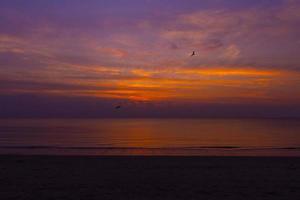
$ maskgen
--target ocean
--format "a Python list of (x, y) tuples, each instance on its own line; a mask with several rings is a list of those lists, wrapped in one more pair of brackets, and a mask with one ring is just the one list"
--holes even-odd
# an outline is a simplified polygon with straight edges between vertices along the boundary
[(112, 155), (121, 156), (125, 155), (170, 156), (300, 156), (300, 119), (0, 119), (0, 154), (53, 155)]

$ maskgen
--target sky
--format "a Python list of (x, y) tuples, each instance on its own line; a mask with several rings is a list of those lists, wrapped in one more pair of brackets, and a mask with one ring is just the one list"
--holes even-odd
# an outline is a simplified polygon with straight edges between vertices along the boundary
[[(0, 0), (0, 117), (179, 117), (300, 117), (300, 0), (127, 0), (42, 0)], [(121, 109), (115, 110), (115, 105), (121, 105)], [(194, 50), (196, 55), (190, 56)]]

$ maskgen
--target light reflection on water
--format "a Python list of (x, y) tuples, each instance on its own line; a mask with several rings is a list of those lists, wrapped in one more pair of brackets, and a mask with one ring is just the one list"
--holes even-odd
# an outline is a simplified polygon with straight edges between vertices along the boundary
[(99, 155), (254, 155), (300, 156), (300, 120), (276, 119), (50, 119), (17, 119), (15, 120), (0, 120), (0, 153), (49, 154), (76, 154)]

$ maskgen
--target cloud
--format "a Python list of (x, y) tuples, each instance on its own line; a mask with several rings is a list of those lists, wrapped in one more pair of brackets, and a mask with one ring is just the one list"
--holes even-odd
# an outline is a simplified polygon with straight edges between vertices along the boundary
[(248, 67), (233, 68), (228, 66), (210, 67), (204, 66), (200, 66), (193, 68), (182, 67), (170, 68), (154, 68), (150, 69), (136, 68), (132, 68), (128, 69), (120, 67), (90, 66), (76, 66), (72, 65), (57, 69), (52, 68), (47, 71), (43, 70), (32, 74), (16, 76), (11, 74), (9, 79), (2, 75), (2, 83), (0, 88), (0, 92), (5, 94), (10, 93), (51, 94), (71, 96), (93, 96), (101, 98), (105, 98), (126, 99), (136, 101), (161, 101), (165, 100), (174, 101), (181, 101), (190, 100), (202, 102), (205, 101), (213, 101), (218, 102), (225, 98), (229, 101), (237, 97), (245, 100), (250, 96), (258, 101), (267, 98), (273, 98), (278, 91), (275, 87), (284, 88), (300, 81), (300, 77), (298, 73), (281, 70), (259, 69)]
[[(287, 1), (284, 5), (269, 7), (254, 7), (235, 9), (228, 8), (201, 10), (179, 15), (173, 23), (169, 22), (169, 26), (168, 30), (162, 30), (161, 37), (167, 40), (172, 44), (176, 44), (182, 49), (195, 49), (200, 52), (198, 59), (201, 64), (235, 64), (248, 65), (250, 64), (258, 66), (266, 65), (271, 66), (299, 66), (300, 60), (296, 54), (300, 51), (300, 46), (297, 42), (299, 41), (300, 25), (300, 17), (297, 11), (300, 9), (299, 3)], [(190, 66), (198, 63), (196, 62), (185, 63)]]
[(210, 51), (211, 49), (211, 51), (219, 49), (223, 47), (224, 45), (224, 44), (221, 40), (217, 39), (209, 39), (205, 41), (201, 44), (200, 45), (201, 48), (207, 51)]
[(238, 58), (240, 54), (240, 52), (239, 48), (235, 45), (231, 45), (229, 46), (225, 49), (225, 50), (224, 54), (225, 58), (234, 59)]
[(118, 58), (122, 58), (127, 56), (128, 54), (129, 53), (124, 50), (113, 48), (97, 48), (97, 52), (98, 51), (101, 53), (103, 53), (109, 56), (112, 56)]
[[(153, 13), (149, 11), (147, 15), (136, 12), (119, 12), (122, 8), (116, 12), (109, 13), (97, 11), (103, 7), (96, 7), (93, 13), (85, 13), (72, 7), (67, 9), (62, 13), (49, 9), (54, 13), (50, 15), (37, 11), (36, 16), (42, 16), (35, 21), (35, 14), (25, 7), (21, 13), (16, 7), (14, 12), (7, 11), (1, 14), (6, 16), (0, 29), (0, 78), (8, 82), (2, 85), (2, 91), (9, 91), (35, 93), (41, 92), (46, 93), (56, 92), (60, 94), (94, 96), (101, 98), (108, 98), (155, 101), (169, 100), (180, 101), (188, 100), (199, 101), (219, 101), (237, 99), (244, 101), (250, 97), (258, 101), (268, 99), (288, 99), (292, 101), (292, 93), (290, 88), (298, 88), (300, 84), (298, 75), (300, 63), (299, 54), (300, 49), (299, 40), (300, 28), (299, 3), (295, 1), (285, 1), (285, 3), (271, 7), (262, 7), (258, 4), (250, 7), (213, 6), (206, 8), (199, 6), (192, 9), (178, 8), (180, 12), (161, 13), (159, 9)], [(16, 27), (21, 26), (17, 34), (10, 30), (12, 23)], [(198, 56), (190, 57), (191, 51), (196, 51)], [(286, 97), (278, 95), (286, 88)], [(12, 81), (16, 81), (16, 85), (12, 86)], [(17, 14), (8, 16), (9, 12)]]
[(20, 38), (8, 35), (1, 34), (0, 37), (0, 52), (13, 52), (17, 53), (22, 52), (24, 51), (18, 47), (23, 44), (24, 44), (24, 40), (23, 42)]

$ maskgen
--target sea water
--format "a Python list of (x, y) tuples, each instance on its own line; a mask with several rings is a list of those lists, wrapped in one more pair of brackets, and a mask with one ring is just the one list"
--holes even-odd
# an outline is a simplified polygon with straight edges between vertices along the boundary
[(186, 156), (300, 156), (300, 119), (2, 119), (0, 122), (0, 154), (31, 154), (64, 155), (150, 155), (173, 156), (183, 155)]

